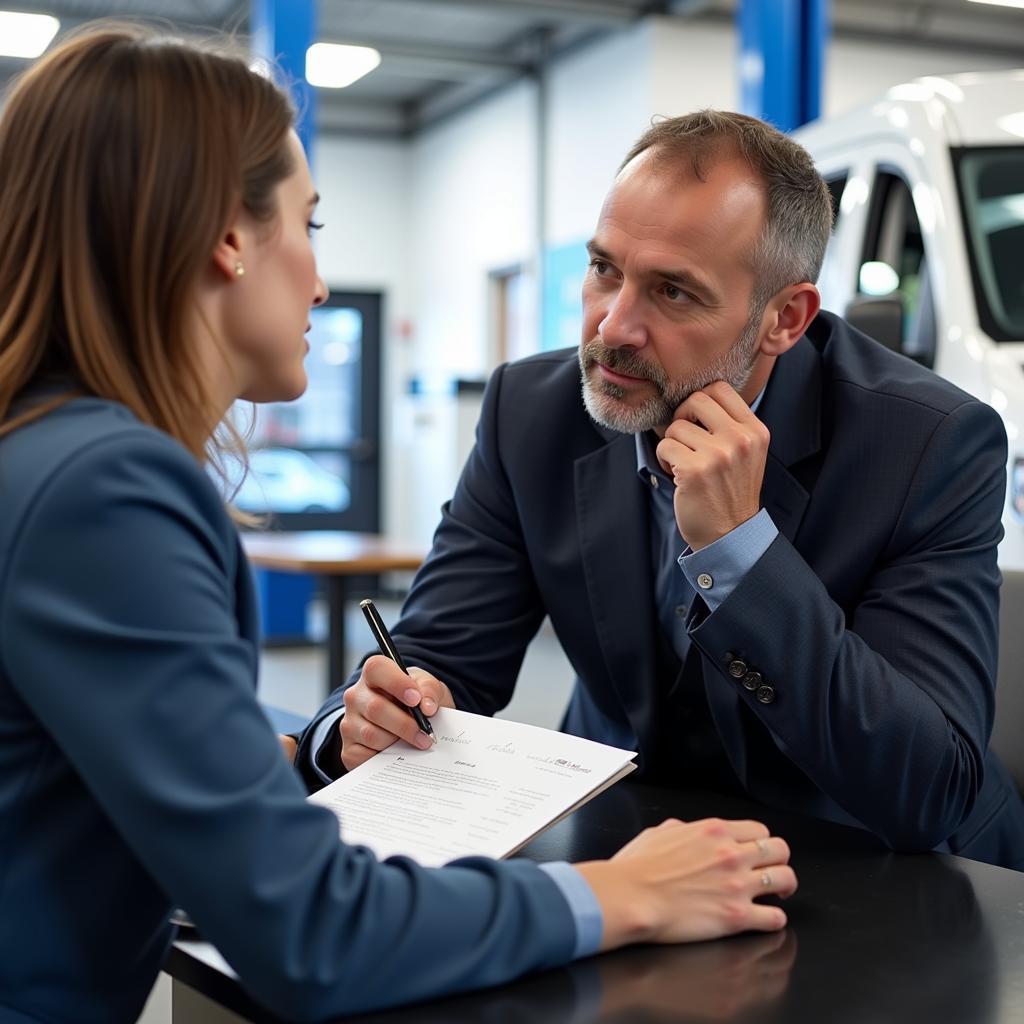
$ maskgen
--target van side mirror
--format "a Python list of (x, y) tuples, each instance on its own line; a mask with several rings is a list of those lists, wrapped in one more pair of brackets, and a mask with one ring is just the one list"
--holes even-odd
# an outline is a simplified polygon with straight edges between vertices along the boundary
[(846, 307), (845, 318), (849, 323), (893, 351), (901, 352), (904, 340), (904, 304), (901, 296), (891, 294), (883, 296), (856, 295)]

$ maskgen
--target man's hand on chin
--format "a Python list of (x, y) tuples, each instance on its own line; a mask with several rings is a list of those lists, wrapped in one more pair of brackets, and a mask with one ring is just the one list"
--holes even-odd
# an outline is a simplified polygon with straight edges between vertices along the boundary
[(719, 539), (758, 513), (770, 433), (735, 389), (723, 381), (717, 381), (686, 399), (677, 409), (673, 420), (656, 450), (660, 463), (672, 476), (676, 486), (674, 500), (676, 521), (681, 535), (693, 551), (697, 551)]

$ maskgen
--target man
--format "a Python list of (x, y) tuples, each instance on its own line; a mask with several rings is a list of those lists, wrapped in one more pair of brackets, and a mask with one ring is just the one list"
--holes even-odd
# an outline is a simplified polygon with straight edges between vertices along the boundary
[(830, 230), (830, 198), (806, 151), (771, 127), (742, 115), (705, 111), (652, 126), (628, 155), (601, 210), (583, 292), (584, 325), (580, 351), (543, 354), (497, 370), (485, 395), (476, 444), (393, 633), (405, 659), (420, 668), (412, 683), (385, 659), (371, 658), (346, 690), (335, 691), (302, 739), (299, 757), (311, 782), (354, 767), (400, 736), (425, 746), (406, 707), (420, 702), (428, 716), (441, 704), (490, 715), (509, 702), (526, 645), (547, 613), (579, 677), (562, 728), (638, 751), (641, 779), (746, 793), (759, 801), (870, 829), (895, 849), (941, 849), (1024, 868), (1024, 809), (1004, 769), (986, 748), (993, 718), (999, 575), (995, 561), (1005, 484), (1006, 438), (995, 411), (823, 312), (815, 284)]

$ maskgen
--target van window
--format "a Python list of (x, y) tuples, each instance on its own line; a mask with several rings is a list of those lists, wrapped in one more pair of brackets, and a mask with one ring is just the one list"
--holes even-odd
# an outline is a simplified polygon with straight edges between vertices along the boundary
[(832, 212), (832, 227), (834, 232), (837, 223), (842, 195), (848, 179), (848, 172), (844, 172), (840, 175), (833, 175), (824, 179), (830, 193)]
[(929, 367), (933, 366), (936, 340), (935, 313), (921, 227), (910, 188), (904, 178), (895, 172), (879, 169), (876, 174), (869, 209), (864, 251), (857, 282), (858, 294), (864, 296), (888, 296), (899, 301), (902, 308), (902, 339), (899, 345), (900, 351)]
[(987, 332), (996, 340), (1024, 341), (1024, 147), (1005, 147), (997, 149), (976, 149), (960, 150), (955, 154), (980, 319)]

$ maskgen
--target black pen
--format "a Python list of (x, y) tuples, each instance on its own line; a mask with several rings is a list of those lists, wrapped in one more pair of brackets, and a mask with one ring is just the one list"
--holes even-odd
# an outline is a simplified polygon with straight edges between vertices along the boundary
[[(372, 600), (366, 598), (360, 602), (360, 607), (372, 632), (382, 654), (390, 659), (408, 676), (408, 670)], [(436, 739), (431, 724), (418, 705), (410, 707), (406, 705), (420, 729), (436, 743)]]

